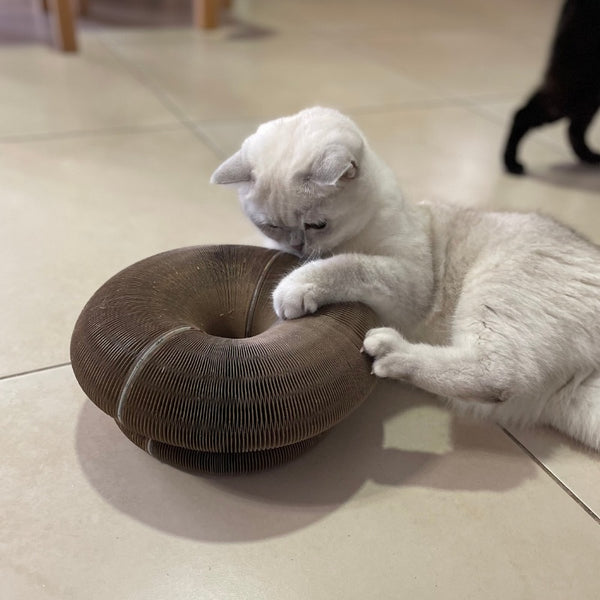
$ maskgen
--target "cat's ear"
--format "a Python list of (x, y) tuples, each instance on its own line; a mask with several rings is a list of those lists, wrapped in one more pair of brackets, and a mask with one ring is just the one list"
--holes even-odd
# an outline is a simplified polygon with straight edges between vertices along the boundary
[(217, 184), (233, 184), (251, 181), (251, 165), (244, 159), (240, 150), (222, 163), (211, 176), (210, 183)]
[(351, 153), (349, 149), (341, 145), (335, 145), (328, 148), (313, 165), (310, 176), (310, 180), (321, 185), (332, 186), (336, 184), (341, 180), (347, 180), (354, 179), (358, 173), (358, 164), (355, 156)]

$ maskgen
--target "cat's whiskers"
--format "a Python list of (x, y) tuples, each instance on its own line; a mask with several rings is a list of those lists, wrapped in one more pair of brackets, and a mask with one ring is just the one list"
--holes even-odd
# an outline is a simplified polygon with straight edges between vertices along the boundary
[(315, 260), (319, 259), (321, 256), (321, 251), (317, 248), (312, 248), (308, 254), (302, 256), (302, 264), (306, 264)]

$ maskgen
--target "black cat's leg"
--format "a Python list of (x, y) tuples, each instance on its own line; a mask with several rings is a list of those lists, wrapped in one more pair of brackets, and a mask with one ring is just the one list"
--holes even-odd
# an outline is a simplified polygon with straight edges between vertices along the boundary
[(518, 146), (521, 140), (530, 129), (540, 126), (558, 119), (561, 115), (554, 113), (548, 108), (549, 104), (547, 96), (541, 92), (536, 92), (522, 108), (515, 113), (510, 133), (505, 147), (504, 156), (504, 163), (506, 168), (510, 173), (517, 174), (524, 174), (524, 167), (517, 157)]
[(600, 164), (600, 154), (590, 149), (585, 140), (585, 134), (594, 116), (595, 111), (589, 111), (583, 116), (579, 116), (572, 119), (568, 131), (569, 139), (574, 152), (581, 161), (592, 164)]
[(404, 339), (400, 333), (390, 328), (376, 328), (368, 332), (364, 340), (363, 350), (373, 358), (373, 373), (380, 377), (396, 379), (408, 382), (427, 391), (441, 396), (468, 401), (495, 403), (507, 400), (511, 394), (509, 384), (501, 380), (501, 370), (493, 372), (486, 367), (486, 362), (473, 347), (464, 346), (434, 346), (427, 344), (414, 344)]

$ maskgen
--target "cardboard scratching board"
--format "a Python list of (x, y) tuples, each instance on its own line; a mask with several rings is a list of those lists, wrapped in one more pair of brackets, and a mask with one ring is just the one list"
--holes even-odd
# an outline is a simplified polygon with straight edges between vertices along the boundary
[(301, 454), (363, 401), (376, 383), (370, 373), (370, 361), (359, 352), (366, 331), (376, 325), (373, 312), (361, 304), (340, 304), (324, 307), (313, 315), (291, 321), (279, 321), (271, 306), (271, 293), (281, 278), (298, 264), (297, 258), (284, 253), (250, 246), (198, 246), (170, 251), (143, 260), (119, 272), (102, 286), (86, 304), (76, 324), (71, 341), (71, 361), (76, 378), (88, 397), (113, 419), (130, 440), (159, 460), (186, 470), (207, 473), (244, 473), (274, 466)]

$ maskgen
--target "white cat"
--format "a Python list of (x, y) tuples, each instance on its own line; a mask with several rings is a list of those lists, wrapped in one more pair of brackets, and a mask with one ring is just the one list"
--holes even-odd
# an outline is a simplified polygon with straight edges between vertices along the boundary
[(360, 301), (373, 308), (384, 326), (367, 332), (363, 349), (374, 359), (373, 372), (380, 377), (400, 379), (447, 398), (453, 408), (506, 425), (549, 424), (596, 450), (600, 450), (600, 249), (553, 220), (534, 214), (484, 212), (441, 204), (412, 204), (403, 198), (391, 170), (378, 159), (355, 124), (337, 111), (318, 107), (263, 124), (212, 176), (211, 182), (236, 185), (244, 212), (278, 248), (312, 259), (281, 280), (273, 295), (274, 308), (281, 318), (292, 319), (315, 311), (319, 306), (340, 301)]

